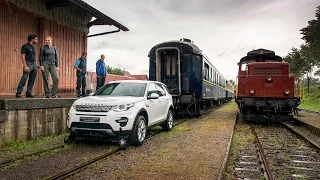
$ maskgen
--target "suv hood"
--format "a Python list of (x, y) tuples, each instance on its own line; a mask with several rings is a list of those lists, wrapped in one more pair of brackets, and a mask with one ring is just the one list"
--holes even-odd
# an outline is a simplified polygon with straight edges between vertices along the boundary
[(145, 97), (141, 97), (123, 96), (90, 96), (82, 98), (81, 98), (75, 101), (75, 104), (78, 105), (98, 105), (111, 106), (127, 104), (140, 102), (141, 101), (145, 99)]

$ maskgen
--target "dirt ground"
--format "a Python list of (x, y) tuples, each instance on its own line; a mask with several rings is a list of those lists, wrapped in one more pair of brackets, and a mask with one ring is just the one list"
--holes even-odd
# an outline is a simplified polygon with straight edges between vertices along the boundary
[(90, 167), (86, 170), (81, 172), (70, 179), (131, 179), (129, 180), (153, 179), (217, 179), (219, 174), (220, 168), (226, 155), (226, 151), (235, 119), (236, 117), (237, 107), (233, 101), (213, 110), (200, 118), (190, 120), (177, 126), (170, 132), (162, 133), (145, 142), (141, 147), (130, 147), (118, 155), (113, 156), (101, 162)]

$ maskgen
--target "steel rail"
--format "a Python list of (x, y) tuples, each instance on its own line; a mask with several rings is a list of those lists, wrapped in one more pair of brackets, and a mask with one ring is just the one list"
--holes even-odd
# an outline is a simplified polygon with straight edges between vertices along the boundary
[(267, 178), (270, 180), (274, 180), (274, 179), (271, 172), (268, 162), (263, 151), (263, 149), (260, 142), (257, 134), (253, 126), (251, 126), (251, 130), (255, 137), (255, 139), (259, 152), (261, 156), (262, 162), (265, 168), (267, 174)]

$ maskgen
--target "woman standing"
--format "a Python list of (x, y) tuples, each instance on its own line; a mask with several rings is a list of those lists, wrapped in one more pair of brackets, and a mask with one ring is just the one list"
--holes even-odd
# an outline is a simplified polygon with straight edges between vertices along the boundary
[(45, 39), (45, 45), (44, 45), (40, 48), (40, 52), (39, 59), (42, 73), (43, 77), (43, 85), (45, 93), (46, 98), (50, 98), (50, 90), (48, 86), (48, 82), (49, 72), (50, 72), (52, 79), (53, 83), (52, 92), (52, 98), (59, 98), (58, 93), (58, 83), (59, 79), (58, 74), (59, 69), (58, 64), (58, 57), (56, 52), (56, 48), (52, 46), (52, 38), (48, 35)]

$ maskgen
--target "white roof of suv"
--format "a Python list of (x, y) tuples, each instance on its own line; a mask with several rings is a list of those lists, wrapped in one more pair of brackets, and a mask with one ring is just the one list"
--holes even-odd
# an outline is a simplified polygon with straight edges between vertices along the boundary
[(109, 83), (119, 83), (124, 82), (139, 83), (143, 82), (146, 83), (153, 83), (151, 82), (155, 83), (159, 83), (164, 84), (164, 83), (158, 81), (144, 80), (118, 80), (114, 81), (107, 82)]

